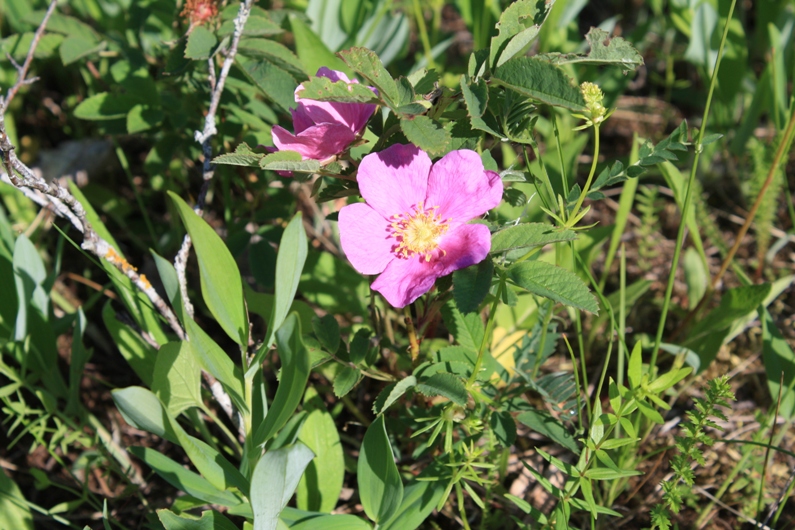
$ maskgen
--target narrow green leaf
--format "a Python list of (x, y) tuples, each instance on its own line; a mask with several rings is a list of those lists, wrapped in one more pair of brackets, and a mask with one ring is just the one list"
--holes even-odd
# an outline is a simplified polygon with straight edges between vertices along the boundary
[(289, 14), (290, 27), (293, 33), (297, 54), (308, 73), (313, 75), (320, 67), (327, 67), (333, 70), (343, 71), (350, 77), (353, 73), (351, 69), (338, 57), (333, 53), (329, 49), (313, 30), (296, 14)]
[(227, 334), (240, 345), (246, 345), (248, 341), (248, 319), (246, 314), (243, 296), (242, 281), (238, 267), (226, 245), (211, 226), (199, 216), (174, 192), (169, 193), (192, 240), (198, 261), (203, 298), (212, 314)]
[(281, 378), (274, 400), (264, 421), (257, 430), (254, 439), (254, 445), (259, 446), (263, 444), (275, 434), (286, 422), (296, 409), (304, 393), (310, 370), (308, 354), (301, 338), (301, 325), (296, 313), (291, 313), (284, 321), (276, 334), (277, 349), (282, 363)]
[(238, 530), (237, 526), (220, 513), (214, 510), (209, 510), (202, 512), (201, 519), (197, 520), (195, 518), (178, 515), (166, 509), (157, 510), (158, 518), (166, 530)]
[(256, 465), (253, 471), (251, 481), (251, 494), (250, 499), (253, 512), (254, 530), (277, 530), (279, 515), (292, 496), (306, 467), (315, 456), (310, 449), (298, 441), (294, 446), (283, 448), (265, 453)]
[(420, 383), (416, 387), (418, 391), (427, 396), (442, 396), (449, 399), (457, 404), (461, 406), (465, 406), (468, 399), (468, 393), (464, 384), (460, 377), (450, 373), (437, 373)]
[(111, 304), (107, 303), (104, 307), (102, 313), (103, 322), (123, 357), (143, 383), (151, 386), (157, 358), (157, 351), (145, 341), (141, 337), (134, 329), (118, 320)]
[(453, 295), (457, 308), (463, 313), (476, 312), (488, 293), (494, 272), (494, 266), (491, 259), (485, 259), (484, 261), (466, 268), (457, 270), (453, 274)]
[(231, 359), (206, 332), (191, 319), (186, 319), (185, 323), (187, 332), (193, 349), (203, 369), (215, 377), (221, 384), (238, 408), (245, 410), (246, 406), (243, 397), (243, 382), (238, 368)]
[[(762, 322), (763, 338), (762, 356), (767, 376), (767, 382), (772, 401), (777, 402), (781, 394), (781, 401), (779, 412), (784, 418), (790, 419), (795, 416), (795, 389), (793, 389), (795, 377), (795, 354), (779, 330), (768, 311), (764, 310), (760, 316)], [(783, 386), (780, 384), (783, 373)]]
[(520, 225), (511, 226), (495, 232), (492, 236), (491, 248), (490, 253), (498, 253), (523, 248), (530, 248), (542, 246), (551, 243), (563, 241), (571, 241), (577, 238), (576, 233), (571, 230), (558, 230), (554, 226), (543, 223), (525, 223)]
[(550, 105), (563, 107), (580, 112), (585, 111), (585, 103), (581, 91), (561, 69), (549, 63), (535, 58), (525, 57), (519, 57), (511, 60), (496, 69), (492, 77), (492, 81), (525, 96)]
[(290, 526), (290, 530), (372, 530), (371, 525), (361, 518), (347, 514), (337, 514), (333, 515), (324, 515), (303, 519), (296, 523)]
[(634, 389), (639, 387), (641, 383), (643, 373), (642, 372), (642, 350), (641, 343), (639, 340), (634, 346), (630, 356), (627, 375), (632, 389)]
[(692, 368), (689, 367), (673, 370), (672, 370), (658, 377), (647, 386), (647, 391), (655, 393), (660, 393), (670, 388), (683, 379), (692, 372)]
[(4, 472), (0, 471), (0, 528), (4, 528), (17, 530), (33, 530), (33, 519), (27, 502), (15, 482), (9, 477)]
[(579, 455), (580, 450), (574, 439), (561, 423), (549, 414), (536, 410), (529, 410), (517, 415), (516, 420), (537, 432), (548, 437), (555, 442)]
[(575, 308), (597, 314), (599, 309), (596, 299), (582, 280), (576, 275), (565, 269), (540, 261), (526, 261), (515, 264), (507, 270), (507, 277), (518, 286), (527, 290), (532, 293)]
[(395, 463), (391, 445), (387, 436), (384, 417), (379, 415), (374, 422), (369, 426), (362, 443), (357, 466), (357, 480), (359, 493), (363, 508), (368, 517), (377, 523), (388, 519), (397, 511), (401, 504), (403, 496), (403, 485)]

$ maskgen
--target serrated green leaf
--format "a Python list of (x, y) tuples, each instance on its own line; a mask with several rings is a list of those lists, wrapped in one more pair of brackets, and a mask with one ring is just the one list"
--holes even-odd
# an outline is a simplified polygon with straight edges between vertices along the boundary
[(336, 353), (339, 347), (340, 339), (340, 330), (339, 325), (334, 316), (330, 314), (327, 314), (322, 317), (314, 316), (312, 320), (312, 328), (316, 336), (326, 350), (331, 353)]
[(446, 149), (451, 140), (451, 136), (449, 132), (436, 122), (429, 117), (420, 115), (409, 120), (405, 119), (400, 121), (401, 129), (409, 141), (432, 155), (443, 153)]
[(563, 241), (572, 241), (577, 238), (576, 233), (571, 230), (559, 230), (552, 225), (541, 223), (526, 223), (509, 227), (495, 232), (492, 236), (491, 248), (490, 253), (498, 253), (523, 248), (529, 248), (541, 246), (551, 243)]
[(491, 80), (514, 91), (519, 94), (553, 106), (558, 106), (581, 112), (586, 110), (585, 103), (581, 91), (563, 71), (550, 63), (535, 58), (525, 57), (519, 57), (511, 60), (496, 69)]
[(384, 416), (378, 416), (374, 422), (369, 426), (362, 442), (357, 467), (357, 480), (359, 493), (363, 508), (368, 517), (377, 523), (388, 519), (396, 512), (400, 505), (403, 497), (403, 485), (394, 458), (391, 446), (386, 432)]
[(460, 312), (452, 299), (441, 309), (445, 324), (460, 345), (474, 352), (478, 351), (485, 333), (485, 329), (479, 313), (470, 313), (465, 315)]
[(373, 413), (378, 415), (383, 413), (387, 409), (411, 388), (417, 385), (417, 379), (414, 375), (410, 375), (396, 383), (393, 383), (385, 387), (373, 403)]
[(348, 366), (338, 365), (337, 373), (334, 379), (333, 386), (334, 394), (338, 397), (342, 397), (348, 394), (360, 380), (361, 372), (359, 369)]
[(270, 99), (286, 111), (295, 107), (295, 97), (294, 92), (297, 86), (295, 79), (287, 72), (278, 66), (265, 59), (253, 59), (238, 55), (235, 60), (247, 77)]
[(597, 314), (599, 309), (596, 299), (582, 280), (576, 275), (565, 269), (540, 261), (526, 261), (515, 264), (507, 270), (507, 277), (518, 286), (532, 293), (575, 308)]
[(265, 155), (261, 153), (254, 152), (244, 141), (235, 148), (234, 153), (228, 153), (220, 155), (211, 161), (215, 164), (233, 165), (251, 167), (259, 167), (260, 162)]
[(372, 84), (393, 108), (399, 104), (400, 99), (397, 84), (384, 67), (381, 61), (374, 52), (365, 48), (357, 47), (353, 47), (349, 49), (339, 52), (338, 54), (348, 66), (361, 75)]
[(555, 64), (562, 64), (575, 63), (601, 65), (614, 65), (619, 66), (625, 71), (634, 71), (644, 63), (642, 56), (629, 42), (622, 38), (615, 36), (611, 37), (607, 31), (599, 28), (592, 28), (585, 37), (590, 49), (589, 54), (564, 54), (550, 53), (538, 57), (543, 60), (547, 60)]
[(488, 293), (494, 271), (494, 267), (493, 263), (489, 258), (477, 264), (458, 270), (453, 273), (453, 294), (455, 302), (459, 310), (463, 313), (469, 313), (477, 310), (485, 298)]
[(362, 84), (354, 83), (348, 83), (344, 81), (335, 82), (326, 77), (313, 77), (307, 82), (303, 83), (304, 89), (298, 93), (298, 98), (322, 101), (330, 101), (352, 103), (365, 103), (380, 104), (381, 102), (377, 95), (368, 87)]
[(211, 56), (218, 42), (214, 33), (202, 25), (195, 26), (188, 37), (187, 44), (184, 55), (185, 58), (196, 60), (206, 60)]
[(460, 377), (449, 373), (437, 373), (417, 385), (417, 390), (427, 396), (442, 396), (452, 401), (461, 406), (465, 406), (468, 399), (468, 393), (464, 384)]
[(308, 75), (303, 65), (297, 56), (288, 48), (282, 44), (271, 39), (259, 38), (242, 38), (238, 46), (238, 52), (248, 57), (257, 58), (257, 57), (266, 59), (295, 76), (300, 80), (306, 79)]
[(543, 23), (551, 8), (552, 4), (537, 0), (520, 0), (508, 6), (500, 17), (497, 27), (499, 31), (498, 35), (491, 39), (489, 62), (493, 69), (503, 64), (529, 47), (537, 37)]
[(275, 171), (292, 171), (306, 173), (317, 173), (320, 169), (320, 163), (316, 160), (303, 160), (300, 154), (294, 151), (280, 151), (266, 155), (262, 158), (259, 163), (261, 169)]

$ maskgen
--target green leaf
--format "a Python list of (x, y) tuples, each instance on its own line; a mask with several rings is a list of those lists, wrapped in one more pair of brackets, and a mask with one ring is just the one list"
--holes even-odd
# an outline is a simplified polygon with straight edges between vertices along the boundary
[(312, 29), (296, 14), (290, 14), (289, 17), (290, 26), (294, 36), (294, 40), (297, 54), (308, 73), (313, 75), (320, 68), (325, 66), (333, 70), (343, 71), (350, 77), (353, 72), (343, 61), (328, 49), (328, 48)]
[(164, 480), (179, 490), (208, 503), (231, 507), (241, 504), (241, 500), (232, 493), (215, 488), (205, 479), (199, 475), (187, 469), (182, 465), (153, 449), (145, 447), (132, 446), (128, 447), (128, 451), (143, 461)]
[(98, 42), (92, 39), (87, 39), (81, 36), (68, 36), (60, 43), (59, 52), (63, 65), (66, 66), (80, 59), (108, 48), (106, 42)]
[(491, 80), (514, 91), (519, 94), (553, 106), (558, 106), (581, 112), (586, 111), (585, 102), (580, 90), (562, 70), (551, 64), (535, 58), (525, 57), (519, 57), (511, 60), (496, 69)]
[(185, 323), (187, 332), (193, 349), (203, 369), (215, 377), (221, 384), (235, 404), (242, 410), (247, 409), (243, 398), (243, 382), (238, 368), (230, 358), (212, 338), (197, 324), (191, 319), (186, 319)]
[(333, 390), (335, 395), (341, 398), (349, 393), (359, 381), (361, 376), (361, 370), (349, 366), (337, 365), (337, 372), (333, 382)]
[(220, 155), (211, 161), (215, 164), (233, 165), (251, 167), (259, 167), (260, 163), (265, 154), (254, 152), (244, 141), (235, 148), (234, 153), (228, 153)]
[(296, 313), (291, 313), (284, 321), (276, 333), (275, 339), (282, 364), (281, 377), (273, 402), (264, 421), (257, 430), (253, 442), (255, 446), (260, 446), (273, 436), (286, 423), (297, 407), (304, 393), (310, 371), (308, 354), (301, 338), (301, 325)]
[(597, 314), (599, 309), (595, 298), (581, 279), (576, 275), (563, 268), (539, 261), (524, 261), (510, 267), (507, 272), (507, 277), (520, 287), (525, 289), (532, 293), (575, 308)]
[(485, 298), (489, 291), (494, 270), (494, 266), (491, 259), (485, 259), (484, 261), (466, 268), (457, 270), (453, 274), (453, 294), (456, 305), (461, 313), (469, 313), (477, 310)]
[(317, 173), (320, 169), (319, 161), (310, 159), (304, 161), (300, 154), (294, 151), (279, 151), (267, 155), (262, 158), (259, 163), (260, 168), (264, 170), (281, 171), (292, 171), (308, 173)]
[(586, 36), (586, 40), (590, 48), (589, 54), (565, 54), (553, 53), (536, 56), (542, 60), (547, 60), (554, 64), (567, 64), (574, 63), (598, 65), (614, 65), (619, 66), (626, 72), (633, 71), (645, 63), (641, 55), (626, 39), (616, 36), (610, 37), (609, 33), (603, 29), (592, 27)]
[(135, 98), (125, 95), (104, 92), (92, 96), (82, 101), (74, 110), (74, 116), (80, 119), (93, 121), (110, 120), (125, 118), (128, 113), (139, 101)]
[(160, 108), (156, 108), (143, 104), (137, 104), (129, 111), (126, 117), (126, 125), (128, 134), (133, 134), (147, 130), (157, 126), (161, 123), (164, 117), (164, 113)]
[(286, 447), (265, 453), (254, 468), (251, 480), (251, 494), (250, 499), (253, 512), (253, 530), (276, 530), (280, 514), (292, 496), (306, 467), (315, 456), (310, 449), (298, 441), (294, 446)]
[(349, 351), (349, 357), (351, 362), (357, 365), (364, 361), (371, 349), (370, 340), (372, 333), (368, 328), (360, 328), (350, 340)]
[(294, 92), (298, 84), (290, 74), (278, 66), (264, 59), (250, 59), (238, 54), (235, 60), (249, 80), (262, 91), (264, 95), (281, 107), (286, 111), (295, 106), (295, 99)]
[(517, 415), (516, 420), (537, 432), (551, 439), (556, 443), (573, 452), (579, 454), (580, 450), (571, 434), (565, 428), (562, 424), (548, 413), (536, 410), (529, 410)]
[(199, 363), (190, 342), (182, 341), (168, 343), (162, 346), (158, 352), (155, 363), (154, 376), (151, 387), (153, 391), (166, 406), (169, 413), (175, 416), (191, 406), (203, 407), (200, 388), (201, 384), (201, 372)]
[(304, 88), (298, 95), (300, 99), (307, 99), (321, 101), (330, 101), (352, 103), (364, 103), (379, 104), (382, 102), (375, 93), (368, 87), (362, 84), (354, 83), (350, 84), (344, 81), (335, 82), (328, 78), (324, 77), (314, 77), (303, 84)]
[(482, 319), (478, 313), (470, 313), (465, 315), (460, 312), (452, 300), (442, 307), (441, 312), (443, 316), (445, 324), (460, 345), (474, 352), (478, 351), (482, 342), (485, 331)]
[(508, 448), (513, 444), (516, 438), (516, 424), (511, 414), (506, 411), (494, 411), (491, 416), (489, 422), (491, 428), (500, 444), (504, 447)]
[(380, 415), (401, 397), (410, 389), (417, 385), (417, 379), (414, 375), (410, 375), (401, 380), (396, 383), (392, 383), (383, 389), (373, 404), (373, 413)]
[(436, 373), (427, 379), (419, 383), (416, 387), (418, 391), (427, 396), (442, 396), (452, 401), (461, 406), (466, 406), (468, 398), (468, 393), (464, 384), (460, 377), (450, 373)]
[(333, 314), (327, 314), (322, 317), (314, 316), (312, 322), (312, 327), (316, 336), (326, 350), (331, 353), (336, 353), (340, 344), (340, 330), (339, 325)]
[(368, 517), (377, 523), (387, 520), (398, 510), (403, 498), (403, 485), (394, 458), (391, 446), (386, 432), (384, 416), (378, 416), (374, 422), (368, 428), (362, 443), (357, 466), (357, 484), (363, 508)]
[(347, 514), (337, 514), (333, 515), (324, 515), (303, 519), (289, 527), (290, 530), (372, 530), (372, 527), (364, 520), (358, 517)]
[(378, 89), (380, 95), (394, 108), (399, 104), (400, 99), (397, 85), (391, 75), (387, 72), (378, 56), (372, 51), (365, 48), (357, 47), (353, 47), (349, 49), (339, 52), (338, 54), (348, 66), (361, 75), (371, 84)]
[(634, 346), (630, 356), (628, 369), (628, 373), (627, 373), (631, 388), (639, 388), (642, 380), (642, 351), (641, 342), (637, 341)]
[(438, 505), (445, 493), (447, 484), (445, 480), (437, 477), (429, 476), (425, 477), (421, 474), (421, 478), (427, 478), (427, 480), (415, 480), (405, 487), (401, 504), (393, 515), (378, 526), (379, 530), (416, 530)]
[(335, 507), (342, 489), (345, 471), (344, 456), (338, 432), (333, 418), (326, 409), (322, 400), (317, 396), (308, 402), (304, 399), (304, 408), (315, 407), (309, 413), (297, 438), (317, 456), (307, 467), (296, 491), (296, 505), (299, 509), (323, 512), (331, 512)]
[(527, 49), (537, 38), (542, 24), (552, 7), (552, 3), (547, 4), (538, 0), (520, 0), (508, 6), (502, 14), (497, 25), (499, 34), (491, 39), (490, 52), (490, 62), (492, 68), (496, 68)]
[(188, 37), (184, 57), (188, 59), (199, 60), (207, 60), (213, 53), (218, 41), (214, 33), (201, 24), (194, 27)]
[(689, 367), (679, 369), (670, 371), (663, 375), (658, 377), (647, 386), (646, 390), (655, 393), (660, 393), (670, 388), (683, 379), (692, 372), (692, 368)]
[(192, 240), (199, 264), (201, 285), (203, 298), (212, 314), (227, 334), (240, 345), (246, 345), (248, 337), (248, 323), (243, 296), (242, 281), (237, 265), (226, 245), (211, 226), (199, 216), (174, 192), (169, 193)]
[(125, 388), (112, 391), (113, 400), (126, 422), (135, 428), (149, 432), (174, 443), (179, 444), (177, 436), (173, 429), (169, 418), (161, 403), (155, 395), (146, 388), (135, 386)]
[(472, 128), (486, 132), (498, 138), (503, 138), (503, 135), (498, 132), (483, 119), (488, 103), (488, 86), (484, 79), (480, 78), (467, 82), (466, 78), (462, 74), (460, 82), (461, 89), (467, 108)]
[(143, 383), (151, 386), (157, 357), (157, 350), (142, 339), (139, 333), (129, 326), (119, 321), (110, 303), (104, 306), (102, 313), (103, 321), (115, 344), (124, 358)]
[(201, 519), (198, 520), (192, 517), (187, 517), (176, 514), (166, 509), (157, 510), (157, 515), (166, 530), (238, 530), (237, 526), (220, 513), (214, 510), (210, 510), (202, 512)]
[(444, 152), (451, 140), (451, 134), (435, 121), (428, 117), (420, 115), (413, 118), (400, 120), (401, 129), (409, 141), (432, 155), (440, 154)]
[(287, 71), (298, 79), (305, 79), (308, 73), (299, 59), (291, 50), (282, 44), (271, 39), (259, 38), (242, 38), (238, 46), (238, 52), (248, 57), (256, 57), (266, 59)]
[(4, 528), (17, 530), (34, 530), (33, 521), (28, 504), (15, 482), (2, 471), (0, 471), (0, 528)]
[(509, 251), (522, 248), (530, 248), (543, 246), (551, 243), (563, 241), (571, 241), (577, 238), (576, 233), (571, 230), (558, 230), (554, 226), (543, 223), (526, 223), (505, 228), (496, 232), (492, 235), (491, 248), (490, 253), (496, 253)]
[[(795, 377), (795, 354), (779, 330), (768, 311), (764, 310), (760, 315), (762, 322), (762, 356), (767, 377), (767, 382), (772, 401), (777, 403), (780, 393), (781, 401), (779, 412), (784, 418), (791, 419), (795, 416), (795, 392), (793, 388)], [(783, 373), (783, 386), (780, 384)]]

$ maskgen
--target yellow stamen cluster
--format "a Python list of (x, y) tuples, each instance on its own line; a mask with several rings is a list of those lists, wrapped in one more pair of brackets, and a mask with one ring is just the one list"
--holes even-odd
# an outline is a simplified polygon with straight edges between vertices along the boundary
[(399, 243), (393, 251), (400, 257), (405, 258), (417, 254), (424, 258), (427, 263), (433, 258), (433, 253), (438, 247), (438, 238), (448, 231), (448, 220), (443, 220), (438, 213), (438, 206), (426, 209), (421, 201), (414, 208), (413, 212), (395, 215), (391, 224), (393, 235)]
[(598, 85), (590, 82), (585, 82), (581, 84), (581, 90), (586, 103), (586, 106), (590, 112), (591, 116), (591, 120), (595, 123), (599, 123), (604, 120), (607, 110), (603, 104), (604, 95)]

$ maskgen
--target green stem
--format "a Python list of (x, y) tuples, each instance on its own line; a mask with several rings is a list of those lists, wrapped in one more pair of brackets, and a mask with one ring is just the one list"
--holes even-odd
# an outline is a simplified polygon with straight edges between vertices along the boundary
[(481, 342), (475, 364), (467, 386), (472, 386), (477, 378), (479, 372), (482, 366), (485, 351), (489, 341), (494, 325), (497, 307), (499, 303), (502, 291), (505, 287), (505, 279), (501, 277), (495, 295), (494, 300), (491, 306), (485, 331), (484, 336)]
[(414, 10), (418, 28), (418, 32), (422, 42), (428, 70), (435, 68), (435, 64), (433, 59), (432, 48), (428, 36), (427, 28), (425, 23), (423, 11), (419, 0), (414, 0)]
[(600, 132), (599, 125), (595, 123), (594, 128), (594, 143), (595, 141), (593, 159), (589, 174), (584, 187), (578, 199), (572, 212), (568, 218), (575, 218), (579, 211), (585, 199), (589, 192), (592, 181), (596, 171), (600, 148)]
[(709, 90), (700, 128), (695, 146), (695, 154), (686, 188), (686, 192), (673, 257), (660, 319), (650, 362), (650, 368), (655, 367), (659, 348), (661, 344), (673, 289), (686, 226), (687, 213), (689, 210), (692, 197), (692, 190), (702, 149), (702, 143), (708, 120), (709, 112), (727, 36), (737, 0), (732, 0), (720, 44), (714, 70), (711, 78)]

